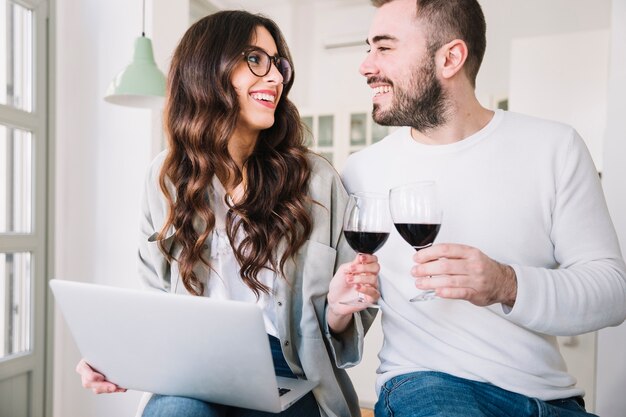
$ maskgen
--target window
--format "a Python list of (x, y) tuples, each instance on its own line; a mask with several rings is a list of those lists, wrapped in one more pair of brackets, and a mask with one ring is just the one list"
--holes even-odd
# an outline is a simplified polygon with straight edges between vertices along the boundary
[(46, 273), (48, 253), (46, 243), (48, 228), (46, 220), (47, 204), (47, 86), (47, 25), (48, 3), (44, 0), (0, 0), (0, 415), (44, 416), (44, 378), (46, 293), (47, 289)]
[(390, 128), (376, 124), (372, 119), (370, 114), (366, 112), (353, 112), (349, 113), (321, 114), (306, 115), (301, 118), (306, 128), (305, 137), (305, 144), (312, 150), (325, 158), (340, 170), (350, 154), (382, 139), (390, 133)]

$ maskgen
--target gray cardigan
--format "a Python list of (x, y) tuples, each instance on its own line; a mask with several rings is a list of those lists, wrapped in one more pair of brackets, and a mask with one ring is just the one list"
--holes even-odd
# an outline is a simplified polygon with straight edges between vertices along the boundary
[[(330, 282), (338, 265), (351, 261), (355, 254), (342, 237), (342, 219), (347, 197), (338, 174), (325, 159), (310, 153), (309, 162), (312, 171), (309, 187), (309, 196), (319, 204), (311, 204), (309, 208), (313, 221), (312, 233), (306, 243), (299, 250), (295, 260), (286, 262), (284, 276), (274, 282), (273, 292), (276, 305), (278, 330), (285, 358), (293, 372), (298, 376), (320, 382), (313, 391), (323, 417), (343, 417), (360, 415), (357, 396), (346, 372), (333, 364), (348, 368), (361, 360), (364, 335), (375, 317), (376, 310), (366, 310), (354, 316), (353, 325), (340, 335), (331, 335), (326, 320), (326, 297)], [(139, 264), (141, 281), (147, 288), (182, 294), (188, 293), (180, 279), (177, 262), (169, 263), (159, 249), (156, 238), (167, 216), (167, 203), (158, 184), (159, 173), (165, 156), (164, 151), (152, 162), (147, 175), (142, 206), (141, 229), (139, 248)], [(210, 259), (211, 242), (206, 242), (204, 257)], [(172, 233), (164, 241), (165, 247), (171, 247)], [(181, 249), (174, 247), (173, 254), (176, 259)], [(196, 269), (200, 278), (207, 275), (201, 269)]]

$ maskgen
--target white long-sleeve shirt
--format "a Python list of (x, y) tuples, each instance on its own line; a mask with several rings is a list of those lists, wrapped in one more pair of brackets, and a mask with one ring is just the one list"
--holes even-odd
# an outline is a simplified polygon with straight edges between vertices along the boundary
[(423, 145), (411, 138), (409, 128), (401, 128), (383, 140), (350, 157), (343, 173), (344, 182), (349, 192), (364, 191), (388, 192), (391, 187), (420, 180), (436, 180), (444, 212), (441, 230), (435, 242), (458, 243), (476, 247), (493, 259), (512, 266), (517, 274), (517, 299), (512, 310), (498, 304), (480, 308), (466, 301), (441, 299), (412, 303), (407, 300), (418, 292), (410, 275), (414, 250), (393, 229), (387, 243), (376, 253), (381, 264), (380, 282), (384, 342), (379, 356), (381, 361), (377, 389), (395, 375), (424, 370), (434, 370), (473, 380), (488, 382), (505, 389), (532, 397), (549, 400), (585, 394), (575, 384), (575, 378), (568, 374), (555, 335), (574, 335), (621, 323), (626, 316), (626, 270), (595, 167), (581, 138), (570, 126), (498, 110), (488, 125), (468, 138), (449, 145)]

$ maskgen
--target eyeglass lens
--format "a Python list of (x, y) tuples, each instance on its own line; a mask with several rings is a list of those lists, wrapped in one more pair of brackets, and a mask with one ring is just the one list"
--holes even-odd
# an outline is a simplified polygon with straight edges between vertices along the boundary
[(292, 73), (291, 65), (287, 59), (282, 57), (271, 57), (264, 51), (258, 50), (254, 50), (245, 54), (245, 58), (251, 72), (258, 77), (262, 77), (268, 74), (270, 71), (272, 60), (283, 77), (283, 85), (290, 81)]

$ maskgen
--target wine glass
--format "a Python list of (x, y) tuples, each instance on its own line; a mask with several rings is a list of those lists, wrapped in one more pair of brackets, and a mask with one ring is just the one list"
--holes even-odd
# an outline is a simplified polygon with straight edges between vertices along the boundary
[[(390, 233), (391, 224), (389, 214), (389, 204), (387, 195), (374, 193), (353, 193), (350, 197), (345, 213), (343, 227), (344, 235), (348, 243), (357, 253), (372, 254), (382, 247), (388, 238)], [(378, 307), (376, 304), (370, 303), (366, 300), (363, 294), (359, 292), (356, 299), (340, 302), (345, 305), (365, 305), (369, 307)]]
[[(395, 227), (404, 240), (408, 242), (416, 251), (431, 246), (436, 238), (441, 227), (442, 217), (442, 209), (438, 197), (436, 183), (432, 181), (421, 181), (396, 187), (390, 190), (389, 198), (391, 215)], [(429, 300), (437, 297), (435, 290), (426, 290), (408, 300), (412, 302)]]

